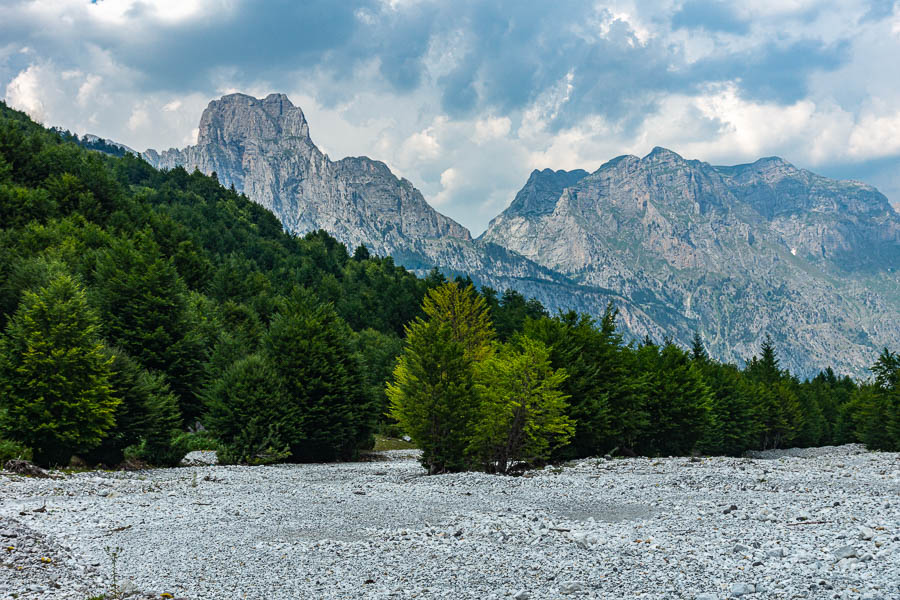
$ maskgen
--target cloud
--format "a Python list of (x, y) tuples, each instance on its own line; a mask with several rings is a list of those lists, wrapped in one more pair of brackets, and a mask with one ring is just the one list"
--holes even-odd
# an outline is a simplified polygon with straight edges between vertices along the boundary
[(684, 3), (680, 9), (672, 18), (672, 24), (675, 29), (683, 28), (690, 29), (696, 28), (703, 29), (713, 32), (723, 32), (735, 34), (743, 34), (749, 31), (749, 22), (739, 16), (734, 3), (715, 0), (691, 0)]
[(7, 101), (47, 123), (113, 138), (136, 148), (180, 146), (195, 140), (200, 114), (210, 99), (235, 90), (259, 96), (284, 91), (307, 113), (314, 141), (333, 157), (366, 154), (385, 161), (399, 175), (407, 177), (444, 211), (477, 232), (512, 199), (532, 168), (593, 168), (622, 153), (644, 154), (655, 145), (665, 145), (686, 156), (717, 162), (742, 161), (776, 153), (799, 165), (880, 182), (900, 199), (900, 183), (886, 175), (900, 163), (897, 128), (900, 111), (900, 82), (885, 70), (885, 58), (900, 54), (900, 18), (894, 2), (859, 0), (762, 0), (745, 4), (711, 0), (560, 0), (551, 7), (542, 0), (499, 1), (365, 0), (256, 3), (249, 0), (99, 0), (8, 0), (0, 5), (0, 88)]

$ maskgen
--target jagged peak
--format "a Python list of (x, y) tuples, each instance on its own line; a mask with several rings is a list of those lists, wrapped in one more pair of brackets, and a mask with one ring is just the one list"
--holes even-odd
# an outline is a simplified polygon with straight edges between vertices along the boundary
[(309, 138), (309, 127), (302, 110), (291, 102), (287, 95), (280, 93), (272, 93), (261, 99), (240, 92), (225, 95), (218, 99), (211, 101), (201, 117), (198, 144), (217, 143), (223, 140), (244, 139), (258, 137), (296, 137)]
[(645, 156), (642, 160), (658, 160), (662, 159), (669, 160), (676, 160), (683, 161), (684, 159), (681, 155), (669, 149), (659, 146), (657, 146), (652, 149), (650, 153)]

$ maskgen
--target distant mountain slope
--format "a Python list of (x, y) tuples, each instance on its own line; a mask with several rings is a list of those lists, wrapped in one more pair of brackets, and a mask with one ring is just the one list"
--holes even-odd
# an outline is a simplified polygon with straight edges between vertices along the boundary
[[(446, 272), (470, 275), (477, 283), (503, 290), (512, 287), (552, 308), (563, 307), (599, 314), (611, 299), (621, 308), (623, 324), (637, 335), (662, 335), (662, 330), (646, 314), (627, 299), (611, 291), (574, 285), (568, 277), (539, 265), (503, 247), (486, 242), (473, 242), (469, 230), (434, 210), (409, 181), (395, 177), (384, 163), (361, 156), (332, 161), (313, 144), (304, 114), (282, 94), (272, 94), (261, 100), (242, 94), (231, 94), (211, 102), (201, 118), (197, 145), (182, 149), (148, 150), (141, 155), (156, 168), (184, 167), (215, 175), (225, 185), (231, 185), (274, 212), (290, 232), (303, 233), (324, 228), (352, 250), (362, 244), (378, 255), (392, 255), (397, 263), (421, 273), (437, 266)], [(588, 173), (582, 171), (552, 175), (553, 183), (542, 182), (523, 196), (522, 203), (530, 206), (533, 197), (550, 195)]]
[[(515, 202), (493, 221), (479, 241), (501, 245), (581, 283), (615, 290), (638, 304), (674, 338), (686, 341), (694, 328), (702, 333), (715, 356), (737, 361), (753, 354), (763, 333), (770, 333), (781, 346), (785, 365), (805, 373), (817, 366), (835, 364), (843, 371), (861, 374), (879, 347), (900, 343), (900, 217), (876, 189), (860, 183), (831, 180), (797, 168), (778, 158), (766, 158), (745, 166), (719, 167), (685, 159), (670, 151), (657, 147), (647, 157), (619, 156), (539, 205)], [(533, 187), (534, 173), (523, 191)]]

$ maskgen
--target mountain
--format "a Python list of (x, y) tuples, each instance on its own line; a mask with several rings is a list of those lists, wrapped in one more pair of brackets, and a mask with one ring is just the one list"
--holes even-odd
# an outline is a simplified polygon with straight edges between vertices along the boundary
[[(760, 338), (769, 332), (781, 350), (783, 366), (805, 373), (816, 367), (835, 365), (842, 371), (860, 375), (880, 347), (900, 345), (900, 217), (877, 190), (862, 183), (831, 180), (797, 168), (779, 158), (763, 158), (751, 164), (722, 167), (684, 158), (669, 150), (657, 147), (646, 157), (620, 156), (557, 192), (546, 172), (534, 172), (515, 202), (492, 221), (480, 240), (508, 248), (581, 284), (613, 289), (634, 301), (673, 338), (686, 343), (693, 329), (700, 332), (714, 356), (739, 362), (757, 352)], [(547, 179), (544, 186), (534, 180)]]
[[(637, 335), (662, 335), (662, 330), (641, 309), (614, 291), (575, 284), (566, 277), (491, 242), (475, 242), (466, 228), (434, 210), (408, 180), (397, 178), (384, 163), (362, 156), (333, 161), (313, 144), (305, 114), (283, 94), (272, 94), (261, 100), (242, 94), (231, 94), (211, 102), (201, 117), (197, 145), (182, 149), (148, 150), (141, 155), (154, 167), (169, 169), (179, 166), (209, 174), (215, 173), (220, 182), (242, 192), (277, 215), (286, 229), (298, 235), (323, 228), (351, 249), (363, 244), (375, 254), (392, 256), (396, 262), (421, 274), (436, 266), (448, 274), (468, 274), (479, 284), (502, 290), (512, 287), (552, 308), (563, 307), (594, 313), (601, 312), (609, 301), (614, 301), (621, 311), (623, 324)], [(588, 173), (583, 171), (570, 174), (560, 171), (538, 182), (519, 197), (526, 206), (573, 183)]]
[(451, 238), (471, 242), (471, 235), (464, 227), (435, 211), (409, 181), (396, 178), (384, 163), (364, 157), (347, 158), (333, 162), (310, 139), (308, 123), (301, 109), (292, 105), (284, 94), (272, 94), (261, 100), (242, 94), (230, 94), (210, 103), (201, 118), (197, 145), (180, 150), (172, 149), (159, 153), (150, 149), (142, 155), (150, 164), (159, 168), (182, 166), (209, 174), (215, 172), (220, 182), (234, 187), (276, 214), (288, 230), (300, 233), (322, 228), (329, 231), (352, 249), (361, 244), (378, 254), (393, 254), (398, 251), (411, 252), (433, 239)]
[(468, 274), (476, 283), (500, 290), (513, 288), (552, 309), (572, 309), (599, 315), (610, 300), (619, 308), (621, 325), (629, 337), (671, 338), (686, 345), (698, 330), (715, 358), (740, 362), (758, 352), (760, 341), (768, 332), (777, 343), (783, 366), (804, 374), (830, 364), (840, 372), (862, 375), (881, 346), (900, 346), (900, 218), (882, 194), (866, 184), (826, 179), (771, 156), (750, 164), (725, 167), (685, 159), (672, 151), (657, 147), (646, 157), (620, 156), (593, 171), (534, 171), (509, 206), (477, 240), (464, 227), (433, 209), (409, 180), (397, 178), (384, 163), (362, 156), (333, 161), (314, 145), (305, 115), (281, 93), (261, 99), (233, 93), (211, 102), (201, 117), (197, 146), (142, 154), (156, 168), (184, 167), (211, 174), (274, 212), (288, 231), (298, 234), (324, 228), (351, 249), (361, 245), (421, 274), (436, 266), (448, 274)]

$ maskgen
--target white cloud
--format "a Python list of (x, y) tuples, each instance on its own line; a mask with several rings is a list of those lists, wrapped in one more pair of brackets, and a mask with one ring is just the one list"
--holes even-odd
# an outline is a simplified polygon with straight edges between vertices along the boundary
[(479, 145), (489, 141), (498, 139), (507, 136), (511, 129), (511, 121), (509, 117), (489, 117), (485, 119), (480, 119), (475, 122), (475, 128), (472, 140)]
[(42, 99), (48, 90), (41, 85), (42, 66), (32, 65), (20, 73), (7, 85), (5, 95), (7, 104), (24, 111), (37, 121), (44, 122), (47, 116)]

